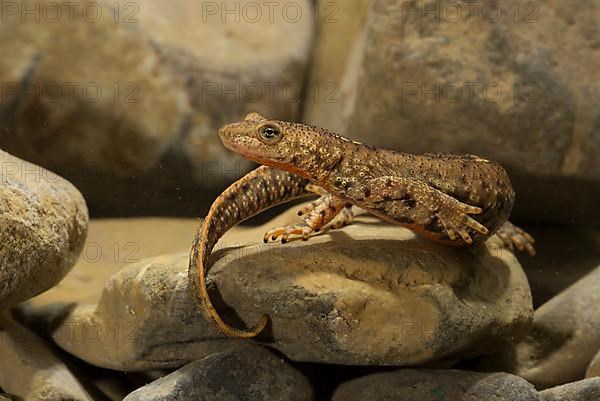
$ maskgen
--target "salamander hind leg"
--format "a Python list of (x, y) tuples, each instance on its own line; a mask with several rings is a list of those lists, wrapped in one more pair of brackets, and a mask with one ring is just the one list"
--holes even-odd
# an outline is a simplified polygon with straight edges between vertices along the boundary
[(535, 241), (533, 237), (520, 228), (507, 221), (495, 232), (500, 238), (508, 249), (512, 250), (516, 247), (520, 251), (526, 251), (530, 256), (534, 256), (536, 252), (534, 246)]
[(354, 217), (352, 210), (352, 205), (346, 205), (332, 221), (331, 226), (332, 229), (338, 229), (348, 225), (352, 224)]
[(337, 198), (330, 194), (326, 194), (320, 198), (300, 210), (298, 214), (304, 216), (302, 224), (291, 226), (281, 227), (277, 227), (266, 232), (263, 239), (266, 242), (280, 238), (282, 243), (286, 243), (291, 235), (300, 235), (305, 241), (312, 233), (320, 231), (326, 225), (333, 221), (334, 228), (338, 228), (350, 222), (352, 218), (352, 214), (345, 202)]

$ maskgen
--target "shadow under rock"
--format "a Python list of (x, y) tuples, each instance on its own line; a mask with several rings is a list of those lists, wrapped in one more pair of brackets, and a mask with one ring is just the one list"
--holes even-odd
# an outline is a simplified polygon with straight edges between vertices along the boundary
[(528, 277), (534, 301), (534, 306), (537, 308), (600, 265), (600, 229), (576, 228), (564, 226), (523, 226), (536, 240), (537, 255), (533, 258), (523, 254), (518, 256), (521, 263)]

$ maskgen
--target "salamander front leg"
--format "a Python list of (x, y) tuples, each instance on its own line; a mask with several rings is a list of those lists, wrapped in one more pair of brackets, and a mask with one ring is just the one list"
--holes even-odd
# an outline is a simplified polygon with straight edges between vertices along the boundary
[(351, 211), (349, 211), (346, 203), (330, 194), (326, 194), (301, 210), (298, 214), (303, 216), (303, 222), (298, 225), (274, 228), (265, 233), (263, 240), (267, 242), (270, 240), (276, 240), (281, 237), (281, 243), (286, 243), (291, 235), (300, 235), (305, 241), (313, 233), (321, 230), (324, 226), (333, 221), (337, 228), (342, 226), (350, 221), (352, 216)]
[[(424, 206), (429, 212), (429, 218), (436, 217), (443, 227), (448, 238), (452, 241), (461, 241), (468, 245), (475, 243), (471, 235), (479, 235), (486, 236), (490, 233), (487, 228), (470, 216), (483, 213), (481, 208), (463, 203), (451, 196), (422, 182), (404, 178), (391, 176), (385, 176), (370, 180), (368, 184), (370, 189), (371, 196), (366, 201), (369, 209), (377, 210), (379, 204), (389, 202), (396, 202), (401, 203), (412, 202), (417, 206)], [(403, 219), (407, 217), (401, 215), (392, 217)], [(404, 210), (402, 207), (397, 210)]]

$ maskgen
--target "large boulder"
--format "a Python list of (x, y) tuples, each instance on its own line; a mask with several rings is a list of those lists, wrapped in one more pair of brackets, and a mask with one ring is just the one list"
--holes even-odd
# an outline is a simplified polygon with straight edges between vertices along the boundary
[(89, 401), (93, 399), (78, 380), (75, 373), (60, 359), (56, 356), (52, 346), (30, 330), (13, 319), (9, 312), (4, 311), (0, 313), (0, 361), (0, 388), (17, 399), (31, 401), (60, 401), (64, 400), (77, 401)]
[(600, 378), (590, 378), (559, 386), (544, 390), (540, 394), (543, 401), (591, 401), (600, 399)]
[(487, 374), (476, 372), (453, 370), (427, 370), (406, 369), (389, 372), (369, 375), (344, 383), (336, 389), (331, 401), (415, 401), (461, 400), (486, 401), (540, 401), (540, 397), (534, 387), (521, 378), (505, 373), (495, 373)]
[(600, 377), (600, 350), (599, 350), (594, 357), (588, 367), (586, 371), (586, 378), (595, 377)]
[[(220, 242), (207, 280), (213, 301), (226, 320), (237, 326), (253, 323), (263, 311), (273, 318), (272, 328), (258, 340), (285, 353), (291, 360), (364, 365), (411, 365), (445, 358), (477, 355), (489, 352), (526, 334), (532, 319), (531, 297), (525, 275), (514, 256), (499, 246), (499, 240), (495, 237), (477, 249), (469, 250), (446, 247), (417, 238), (409, 230), (363, 217), (355, 225), (316, 236), (307, 242), (293, 241), (287, 244), (244, 245), (262, 239), (258, 231), (297, 219), (294, 208), (278, 220), (255, 230), (242, 241)], [(202, 318), (188, 287), (188, 252), (146, 259), (122, 269), (108, 281), (97, 304), (82, 303), (65, 308), (62, 304), (38, 306), (38, 320), (50, 321), (51, 334), (58, 346), (88, 362), (99, 366), (130, 371), (181, 366), (188, 362), (231, 347), (238, 341), (226, 339)]]
[[(515, 216), (524, 220), (600, 225), (596, 202), (600, 195), (600, 162), (598, 158), (600, 118), (597, 105), (600, 101), (600, 60), (596, 29), (600, 24), (600, 9), (594, 0), (586, 0), (574, 8), (559, 0), (546, 1), (543, 5), (525, 0), (507, 0), (458, 3), (450, 0), (430, 0), (415, 2), (400, 0), (362, 0), (358, 4), (335, 0), (337, 23), (321, 21), (309, 88), (332, 84), (335, 94), (334, 101), (308, 102), (304, 120), (333, 130), (359, 141), (407, 152), (428, 152), (435, 151), (476, 154), (499, 161), (507, 167), (517, 193)], [(321, 0), (321, 7), (332, 2)]]
[(83, 247), (87, 233), (88, 213), (85, 201), (77, 189), (64, 179), (42, 168), (0, 151), (0, 310), (26, 300), (54, 286), (68, 273), (75, 263)]
[(3, 84), (0, 102), (0, 146), (19, 156), (55, 171), (72, 181), (85, 195), (94, 214), (117, 215), (145, 214), (198, 215), (211, 197), (250, 167), (248, 162), (224, 149), (216, 134), (221, 125), (240, 119), (246, 112), (257, 111), (282, 119), (298, 118), (302, 78), (310, 48), (313, 25), (309, 0), (276, 2), (250, 0), (214, 2), (173, 0), (167, 8), (158, 0), (121, 3), (88, 0), (76, 3), (28, 0), (4, 5), (0, 29), (0, 53), (8, 56), (0, 59), (0, 80)]
[(258, 345), (240, 345), (228, 351), (214, 354), (200, 360), (192, 362), (172, 373), (148, 384), (125, 397), (124, 401), (190, 401), (203, 400), (207, 401), (254, 400), (309, 401), (314, 399), (312, 387), (306, 378), (283, 360)]
[(600, 310), (597, 306), (600, 302), (600, 266), (536, 310), (531, 332), (519, 342), (509, 346), (497, 354), (484, 358), (481, 363), (483, 367), (494, 370), (501, 370), (514, 373), (528, 380), (540, 389), (567, 383), (584, 378), (589, 365), (600, 346)]

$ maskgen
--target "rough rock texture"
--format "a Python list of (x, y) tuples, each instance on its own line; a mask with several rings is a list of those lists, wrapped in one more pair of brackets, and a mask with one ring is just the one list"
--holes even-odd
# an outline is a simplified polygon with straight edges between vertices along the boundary
[(313, 401), (313, 391), (307, 379), (284, 361), (262, 347), (251, 345), (240, 345), (232, 350), (211, 355), (187, 365), (178, 370), (139, 389), (127, 396), (123, 401), (194, 401), (198, 400), (211, 401), (252, 400)]
[[(55, 342), (66, 351), (89, 363), (99, 366), (124, 371), (146, 370), (156, 368), (179, 367), (190, 361), (201, 358), (214, 352), (228, 349), (235, 343), (223, 339), (206, 323), (197, 310), (187, 288), (187, 253), (145, 259), (125, 268), (108, 281), (97, 305), (82, 304), (78, 305), (50, 304), (37, 312), (50, 321), (49, 329)], [(35, 312), (28, 310), (29, 318), (35, 317)], [(208, 338), (212, 341), (203, 341)]]
[(11, 306), (28, 299), (50, 288), (59, 282), (71, 269), (82, 249), (86, 235), (88, 219), (86, 203), (75, 187), (62, 178), (42, 168), (12, 156), (0, 149), (0, 308)]
[(591, 378), (551, 388), (540, 392), (541, 397), (543, 401), (587, 401), (600, 400), (600, 378)]
[[(126, 219), (94, 219), (90, 221), (87, 239), (81, 256), (72, 270), (58, 285), (17, 307), (21, 319), (30, 326), (45, 330), (45, 326), (54, 314), (75, 303), (86, 304), (97, 304), (105, 286), (112, 276), (124, 268), (139, 262), (144, 259), (164, 254), (183, 252), (187, 253), (198, 226), (198, 219), (136, 218)], [(262, 234), (255, 228), (237, 227), (224, 235), (224, 243), (241, 244), (244, 238), (257, 238)], [(131, 327), (118, 327), (113, 324), (103, 328), (109, 339), (124, 337), (123, 331)], [(79, 330), (88, 330), (87, 336), (93, 339), (95, 327), (81, 326)], [(75, 330), (75, 326), (70, 327), (66, 325), (65, 338), (71, 330)]]
[(517, 261), (511, 253), (500, 250), (494, 242), (474, 252), (440, 246), (414, 237), (413, 232), (366, 217), (365, 224), (357, 224), (327, 235), (317, 236), (307, 243), (300, 241), (287, 245), (254, 246), (223, 255), (213, 266), (213, 273), (221, 296), (247, 323), (252, 325), (262, 311), (273, 317), (272, 334), (275, 346), (291, 358), (296, 360), (351, 364), (414, 364), (442, 358), (490, 351), (499, 343), (511, 341), (527, 332), (532, 314), (531, 297), (526, 279)]
[(344, 383), (335, 391), (332, 401), (436, 401), (444, 400), (519, 401), (540, 401), (539, 395), (533, 386), (519, 377), (504, 373), (498, 373), (486, 374), (466, 371), (452, 370), (421, 370), (406, 369), (370, 375)]
[(25, 327), (14, 321), (8, 312), (4, 311), (0, 316), (0, 374), (0, 388), (20, 400), (35, 401), (60, 401), (64, 400), (77, 401), (93, 400), (64, 363), (55, 356), (49, 344)]
[[(0, 59), (0, 80), (3, 84), (0, 102), (0, 147), (59, 173), (77, 185), (85, 195), (93, 212), (113, 215), (144, 214), (196, 215), (207, 200), (207, 190), (217, 191), (249, 169), (249, 163), (225, 150), (218, 141), (217, 128), (226, 123), (239, 120), (246, 112), (257, 111), (277, 118), (298, 119), (303, 73), (310, 49), (313, 21), (308, 0), (285, 0), (269, 6), (268, 1), (234, 0), (219, 2), (199, 2), (192, 0), (173, 0), (167, 10), (161, 0), (120, 3), (109, 1), (70, 3), (28, 0), (12, 4), (16, 8), (16, 14), (3, 9), (3, 21), (0, 27), (0, 53), (8, 56)], [(40, 11), (23, 19), (21, 10), (36, 10)], [(63, 16), (55, 20), (57, 11)]]
[[(600, 160), (596, 156), (600, 143), (600, 119), (596, 106), (600, 100), (600, 55), (597, 50), (600, 7), (594, 0), (583, 1), (575, 10), (562, 0), (546, 1), (542, 6), (535, 2), (506, 0), (469, 3), (440, 0), (409, 2), (402, 0), (361, 1), (354, 18), (340, 18), (338, 24), (321, 24), (312, 79), (309, 88), (320, 82), (334, 82), (338, 87), (337, 101), (308, 108), (304, 118), (308, 122), (330, 128), (360, 141), (409, 152), (439, 151), (477, 154), (500, 161), (507, 166), (517, 193), (515, 215), (522, 219), (583, 224), (600, 224), (596, 201), (600, 196)], [(344, 1), (336, 1), (343, 16)], [(364, 17), (368, 3), (372, 3), (368, 17)]]
[[(215, 257), (209, 280), (213, 300), (226, 320), (236, 325), (251, 324), (264, 311), (273, 317), (273, 328), (261, 339), (294, 360), (352, 364), (412, 364), (444, 358), (486, 353), (525, 334), (529, 327), (532, 315), (531, 297), (524, 273), (511, 253), (499, 249), (494, 238), (480, 249), (471, 251), (440, 246), (414, 237), (410, 231), (362, 217), (363, 222), (312, 238), (309, 242), (296, 241), (286, 244), (265, 244), (242, 247), (237, 242), (221, 243)], [(63, 349), (92, 364), (122, 370), (142, 370), (159, 367), (178, 367), (216, 351), (226, 349), (236, 342), (224, 339), (201, 317), (187, 288), (188, 253), (162, 256), (143, 260), (120, 271), (108, 282), (97, 305), (81, 304), (71, 308), (49, 305), (39, 318), (51, 321), (52, 336)], [(297, 219), (293, 207), (286, 215), (256, 231)], [(254, 242), (262, 237), (258, 234), (246, 240)]]
[(600, 266), (535, 311), (533, 327), (530, 333), (521, 341), (496, 354), (484, 358), (482, 366), (496, 370), (501, 370), (514, 373), (528, 380), (539, 388), (545, 388), (582, 379), (591, 360), (600, 347), (600, 310), (597, 306), (600, 302)]
[(595, 377), (597, 376), (600, 377), (600, 350), (599, 350), (588, 367), (586, 373), (586, 378)]

